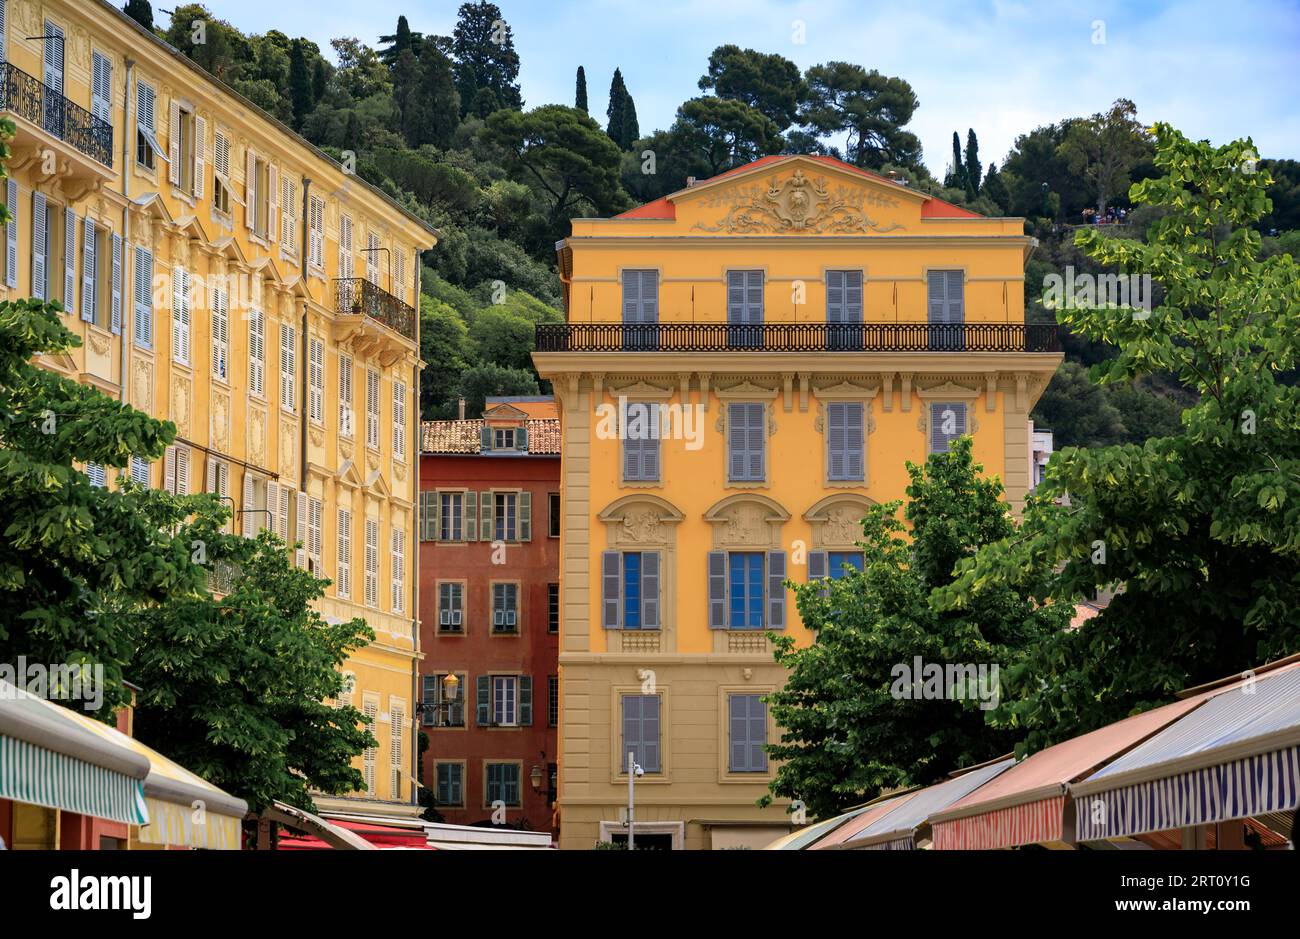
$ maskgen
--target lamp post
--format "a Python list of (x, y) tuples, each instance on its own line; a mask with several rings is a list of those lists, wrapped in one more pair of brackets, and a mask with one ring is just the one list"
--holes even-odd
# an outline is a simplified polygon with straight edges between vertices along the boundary
[(628, 751), (627, 759), (628, 781), (628, 796), (627, 819), (628, 838), (627, 842), (629, 851), (634, 850), (634, 789), (636, 777), (643, 774), (643, 769), (635, 762), (635, 751)]

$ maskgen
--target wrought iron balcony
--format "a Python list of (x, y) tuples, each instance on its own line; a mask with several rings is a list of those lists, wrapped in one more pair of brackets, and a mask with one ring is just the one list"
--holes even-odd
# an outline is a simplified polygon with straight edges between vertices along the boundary
[(535, 343), (536, 352), (659, 352), (676, 353), (741, 351), (754, 352), (941, 352), (1050, 353), (1061, 351), (1056, 324), (1022, 324), (988, 323), (945, 324), (882, 322), (868, 322), (859, 324), (810, 323), (749, 325), (721, 323), (690, 324), (686, 323), (640, 324), (599, 323), (579, 324), (545, 324), (536, 326)]
[(111, 124), (85, 110), (39, 80), (8, 62), (2, 62), (0, 66), (0, 107), (15, 114), (109, 168), (113, 166), (113, 128)]
[(345, 315), (364, 315), (380, 323), (409, 340), (415, 341), (417, 321), (416, 310), (403, 301), (364, 278), (335, 279), (336, 297), (336, 312)]

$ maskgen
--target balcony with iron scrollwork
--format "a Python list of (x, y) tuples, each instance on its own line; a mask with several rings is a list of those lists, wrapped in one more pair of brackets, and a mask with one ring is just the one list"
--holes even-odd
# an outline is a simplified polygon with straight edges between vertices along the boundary
[(536, 326), (536, 352), (541, 353), (709, 353), (732, 352), (759, 353), (1060, 353), (1060, 343), (1057, 325), (994, 323), (933, 324), (925, 322), (903, 322), (742, 324), (708, 323), (621, 324), (617, 323), (544, 324)]
[(60, 176), (66, 180), (79, 181), (88, 189), (113, 179), (113, 148), (114, 130), (111, 124), (81, 107), (9, 62), (0, 62), (0, 108), (16, 116), (16, 134), (11, 146), (14, 154), (11, 169), (33, 164), (43, 176)]
[(379, 356), (382, 365), (390, 364), (411, 350), (417, 336), (417, 314), (414, 308), (365, 278), (349, 278), (334, 280), (335, 289), (336, 337), (339, 341), (352, 341), (355, 350), (362, 354), (372, 352)]

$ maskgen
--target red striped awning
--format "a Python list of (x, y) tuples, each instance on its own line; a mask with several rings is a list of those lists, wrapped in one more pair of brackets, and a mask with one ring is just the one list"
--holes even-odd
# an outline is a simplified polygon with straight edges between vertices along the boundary
[(937, 850), (990, 850), (1012, 845), (1030, 844), (1063, 840), (1064, 794), (1024, 804), (1011, 806), (972, 816), (934, 823), (932, 827), (933, 847)]

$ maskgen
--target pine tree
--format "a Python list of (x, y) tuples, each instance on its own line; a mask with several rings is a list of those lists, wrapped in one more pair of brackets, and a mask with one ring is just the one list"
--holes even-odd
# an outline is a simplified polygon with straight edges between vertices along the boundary
[(421, 78), (418, 93), (429, 109), (427, 136), (421, 143), (431, 143), (443, 150), (451, 145), (453, 135), (460, 122), (460, 100), (455, 83), (453, 66), (449, 58), (438, 49), (434, 40), (425, 40), (420, 56)]
[(290, 71), (289, 75), (290, 95), (295, 127), (300, 128), (307, 115), (314, 109), (315, 101), (311, 71), (308, 64), (303, 40), (299, 39), (292, 43), (290, 58)]
[(153, 20), (153, 12), (149, 0), (127, 0), (126, 5), (123, 9), (124, 13), (133, 19), (144, 28), (152, 32), (154, 27)]
[(968, 198), (973, 199), (979, 194), (981, 186), (982, 165), (979, 160), (978, 149), (978, 142), (974, 129), (968, 129), (967, 141), (963, 171), (964, 183)]
[[(491, 106), (520, 110), (523, 104), (518, 82), (519, 58), (513, 44), (512, 32), (497, 5), (483, 0), (476, 3), (462, 3), (453, 35), (456, 86), (460, 97), (461, 114), (480, 113)], [(490, 95), (479, 94), (484, 90), (491, 91)]]
[(577, 70), (575, 100), (575, 108), (585, 113), (588, 113), (588, 98), (585, 72), (584, 67), (580, 65)]

